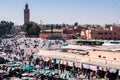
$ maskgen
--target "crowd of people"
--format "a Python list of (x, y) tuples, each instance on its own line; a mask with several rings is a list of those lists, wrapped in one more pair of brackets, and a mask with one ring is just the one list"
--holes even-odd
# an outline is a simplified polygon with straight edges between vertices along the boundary
[[(63, 41), (59, 40), (44, 40), (36, 38), (23, 38), (19, 36), (20, 37), (16, 37), (8, 39), (3, 39), (1, 43), (0, 44), (1, 52), (2, 56), (0, 56), (0, 61), (1, 67), (0, 65), (0, 70), (2, 70), (6, 71), (6, 75), (0, 75), (0, 80), (7, 79), (5, 80), (10, 80), (11, 77), (18, 77), (19, 79), (26, 80), (30, 80), (28, 79), (22, 79), (23, 75), (21, 75), (27, 72), (28, 73), (34, 73), (34, 79), (32, 80), (63, 80), (60, 76), (61, 74), (68, 73), (68, 72), (76, 78), (76, 80), (81, 78), (80, 76), (82, 75), (86, 78), (84, 79), (90, 80), (102, 78), (105, 78), (107, 80), (109, 77), (109, 80), (119, 80), (118, 77), (118, 71), (114, 74), (113, 75), (108, 72), (110, 71), (103, 71), (98, 69), (97, 71), (92, 71), (94, 70), (87, 69), (82, 66), (83, 67), (76, 67), (73, 62), (73, 66), (66, 65), (64, 64), (56, 63), (57, 58), (50, 58), (47, 60), (42, 56), (37, 56), (36, 54), (40, 49), (49, 50), (59, 50), (64, 43)], [(57, 70), (57, 73), (53, 75), (40, 74), (38, 73), (42, 71), (40, 70)], [(17, 69), (13, 69), (12, 66), (13, 68), (12, 64), (20, 64), (20, 66), (17, 66)], [(31, 66), (33, 67), (28, 69), (28, 70), (22, 68), (27, 65), (29, 65), (30, 68)]]

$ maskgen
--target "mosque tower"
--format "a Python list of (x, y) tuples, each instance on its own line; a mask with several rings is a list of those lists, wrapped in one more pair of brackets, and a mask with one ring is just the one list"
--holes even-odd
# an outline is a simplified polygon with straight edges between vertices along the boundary
[(27, 2), (25, 5), (24, 14), (24, 23), (29, 22), (30, 18), (30, 11), (28, 7), (28, 6)]

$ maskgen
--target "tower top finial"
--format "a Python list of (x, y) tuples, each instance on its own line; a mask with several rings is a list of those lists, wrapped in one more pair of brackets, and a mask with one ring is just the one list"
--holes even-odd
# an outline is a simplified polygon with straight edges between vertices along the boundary
[(28, 3), (26, 1), (25, 8), (28, 9)]

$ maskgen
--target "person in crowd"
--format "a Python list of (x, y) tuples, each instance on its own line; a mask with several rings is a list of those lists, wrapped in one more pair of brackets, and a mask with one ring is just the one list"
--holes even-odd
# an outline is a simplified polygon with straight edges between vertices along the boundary
[(93, 80), (94, 72), (92, 71), (91, 70), (89, 74), (90, 76), (90, 80)]

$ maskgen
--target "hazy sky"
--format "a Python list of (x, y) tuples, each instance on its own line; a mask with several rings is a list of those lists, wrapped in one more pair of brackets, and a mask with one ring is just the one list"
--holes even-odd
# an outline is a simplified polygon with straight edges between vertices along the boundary
[(29, 4), (30, 14), (30, 20), (35, 22), (40, 23), (40, 19), (41, 20), (45, 23), (44, 24), (48, 23), (49, 24), (60, 24), (64, 23), (69, 24), (74, 24), (74, 22), (78, 22), (80, 24), (96, 24), (119, 23), (120, 25), (120, 0), (0, 0), (0, 20), (3, 20), (12, 21), (16, 24), (23, 24), (24, 20), (24, 14), (23, 16), (24, 6), (26, 2)]

